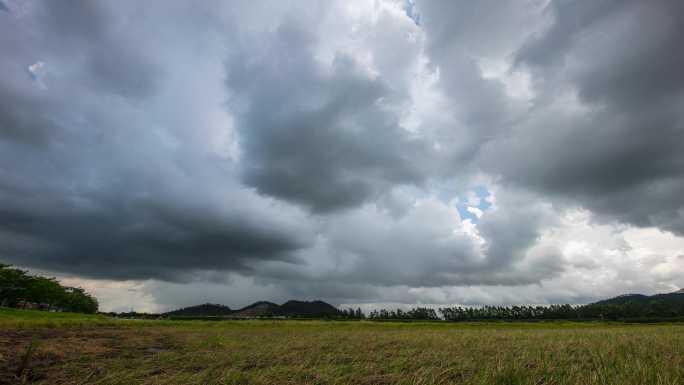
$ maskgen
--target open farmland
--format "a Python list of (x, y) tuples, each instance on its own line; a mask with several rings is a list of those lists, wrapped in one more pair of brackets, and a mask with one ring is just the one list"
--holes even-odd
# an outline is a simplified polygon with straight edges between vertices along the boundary
[(0, 383), (77, 384), (613, 384), (684, 384), (684, 325), (633, 325), (598, 323), (499, 323), (483, 324), (370, 322), (366, 321), (234, 321), (214, 322), (192, 321), (119, 321), (102, 317), (9, 310), (0, 310)]

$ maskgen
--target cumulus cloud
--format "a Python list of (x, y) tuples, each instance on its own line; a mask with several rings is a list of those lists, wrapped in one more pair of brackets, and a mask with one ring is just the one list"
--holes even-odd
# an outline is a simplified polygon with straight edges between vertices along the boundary
[(0, 261), (59, 275), (98, 293), (105, 309), (128, 310), (126, 304), (151, 311), (209, 301), (239, 306), (256, 299), (320, 298), (339, 303), (516, 303), (581, 302), (623, 291), (657, 292), (681, 286), (684, 225), (684, 104), (684, 58), (677, 46), (684, 35), (684, 11), (678, 1), (555, 2), (384, 1), (191, 3), (181, 2), (0, 2), (0, 206)]
[[(227, 86), (233, 95), (229, 103), (234, 114), (242, 145), (244, 182), (263, 193), (302, 205), (316, 212), (327, 212), (358, 206), (396, 184), (420, 184), (425, 177), (426, 144), (400, 126), (400, 110), (407, 102), (407, 91), (401, 83), (389, 82), (384, 71), (376, 74), (386, 58), (373, 56), (371, 68), (352, 52), (336, 51), (330, 60), (322, 60), (318, 31), (303, 20), (287, 18), (271, 32), (234, 49), (227, 63)], [(413, 58), (400, 58), (392, 64), (397, 69), (410, 65)], [(334, 17), (338, 15), (323, 15), (319, 17)]]
[[(214, 75), (222, 73), (220, 60), (214, 65), (220, 71), (212, 73), (212, 67), (200, 62), (194, 68), (207, 72), (187, 74), (182, 67), (164, 72), (148, 66), (149, 53), (142, 53), (142, 44), (131, 43), (147, 24), (134, 23), (125, 31), (118, 24), (135, 10), (124, 7), (124, 15), (99, 3), (53, 9), (36, 2), (29, 13), (4, 26), (14, 37), (5, 42), (12, 53), (7, 68), (32, 56), (45, 57), (55, 71), (48, 90), (40, 93), (13, 72), (2, 78), (3, 92), (1, 132), (2, 162), (2, 217), (3, 259), (18, 264), (105, 278), (143, 278), (186, 279), (193, 271), (235, 269), (246, 269), (245, 260), (262, 258), (291, 260), (289, 253), (307, 245), (311, 230), (302, 211), (260, 196), (236, 182), (228, 117), (221, 105), (226, 94), (220, 85), (212, 87)], [(158, 66), (175, 54), (170, 46), (158, 48), (156, 56)], [(201, 85), (204, 97), (178, 93)], [(110, 54), (125, 62), (122, 66), (108, 62)], [(40, 22), (43, 30), (27, 31), (33, 22)], [(34, 73), (43, 66), (40, 60), (28, 68)], [(105, 61), (113, 67), (100, 68), (98, 61)], [(22, 38), (32, 44), (12, 45)], [(165, 87), (155, 85), (163, 75)], [(161, 28), (168, 20), (155, 20)]]
[(507, 181), (539, 190), (543, 193), (562, 196), (615, 220), (641, 226), (655, 226), (682, 234), (684, 227), (682, 199), (684, 160), (681, 149), (684, 138), (682, 107), (684, 84), (681, 69), (684, 57), (676, 47), (684, 30), (684, 19), (679, 1), (668, 1), (643, 3), (614, 1), (594, 3), (551, 2), (546, 12), (555, 20), (544, 32), (527, 40), (516, 54), (516, 65), (529, 69), (535, 80), (536, 105), (524, 118), (512, 126), (512, 134), (493, 143), (482, 155), (482, 163), (488, 170), (501, 174)]

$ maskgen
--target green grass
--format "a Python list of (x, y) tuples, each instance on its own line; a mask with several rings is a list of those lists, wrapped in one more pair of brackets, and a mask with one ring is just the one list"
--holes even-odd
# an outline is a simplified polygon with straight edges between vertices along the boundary
[[(0, 310), (0, 384), (7, 377), (7, 383), (71, 384), (414, 384), (560, 384), (632, 384), (637, 385), (684, 384), (684, 325), (637, 325), (559, 322), (526, 324), (516, 323), (471, 324), (307, 321), (124, 321), (110, 320), (103, 317)], [(18, 375), (17, 371), (31, 344), (33, 351), (25, 369)]]
[(105, 316), (94, 314), (64, 313), (52, 313), (43, 311), (31, 310), (24, 310), (0, 307), (0, 328), (47, 327), (90, 325), (101, 323), (111, 323), (115, 321)]

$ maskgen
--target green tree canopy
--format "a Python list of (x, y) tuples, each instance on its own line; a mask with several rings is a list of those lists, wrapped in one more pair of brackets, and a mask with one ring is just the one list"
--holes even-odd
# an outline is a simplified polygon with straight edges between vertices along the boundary
[(59, 310), (84, 313), (95, 313), (98, 309), (98, 303), (96, 299), (81, 288), (67, 287), (63, 286), (54, 278), (30, 275), (25, 271), (0, 263), (0, 306), (20, 307), (30, 303), (42, 304)]

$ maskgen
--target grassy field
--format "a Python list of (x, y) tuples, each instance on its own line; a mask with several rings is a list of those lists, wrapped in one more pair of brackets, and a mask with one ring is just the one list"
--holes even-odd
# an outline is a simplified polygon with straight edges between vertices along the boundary
[(34, 383), (45, 384), (527, 384), (637, 384), (641, 385), (684, 384), (684, 325), (627, 325), (594, 323), (478, 324), (296, 321), (120, 321), (98, 316), (44, 313), (31, 311), (0, 310), (0, 384)]

